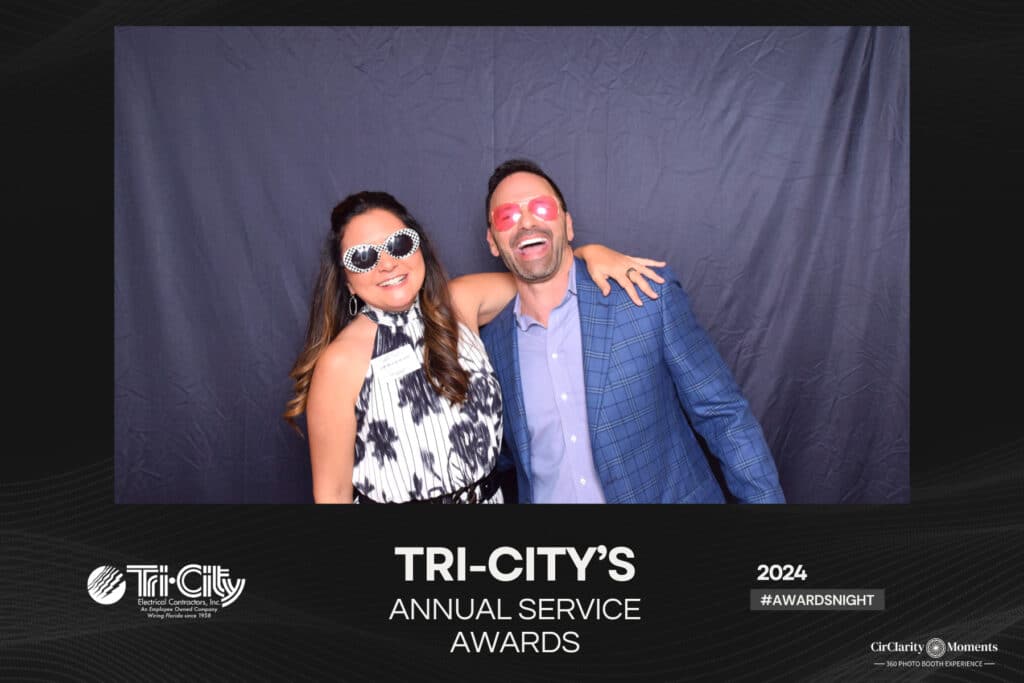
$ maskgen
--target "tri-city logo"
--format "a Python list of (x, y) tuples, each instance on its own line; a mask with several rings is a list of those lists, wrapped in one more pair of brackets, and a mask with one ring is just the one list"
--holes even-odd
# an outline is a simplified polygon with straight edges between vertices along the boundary
[(93, 600), (100, 604), (107, 605), (118, 602), (124, 595), (126, 587), (124, 575), (118, 568), (110, 566), (100, 566), (91, 572), (88, 578), (87, 587), (89, 594)]
[[(232, 605), (241, 595), (246, 583), (244, 578), (232, 578), (228, 569), (219, 565), (187, 564), (172, 573), (166, 564), (128, 564), (123, 573), (119, 567), (107, 565), (96, 567), (89, 575), (86, 585), (90, 598), (102, 605), (113, 605), (124, 597), (128, 583), (134, 583), (141, 611), (151, 618), (207, 618), (218, 609)], [(127, 580), (126, 575), (134, 576), (134, 581)]]

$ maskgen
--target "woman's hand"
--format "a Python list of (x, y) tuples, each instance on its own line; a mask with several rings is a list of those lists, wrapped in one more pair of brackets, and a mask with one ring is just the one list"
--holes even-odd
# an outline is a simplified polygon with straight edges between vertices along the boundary
[(635, 288), (638, 287), (653, 300), (659, 297), (650, 285), (648, 279), (664, 284), (664, 279), (648, 266), (664, 266), (667, 262), (630, 256), (598, 244), (591, 244), (575, 248), (574, 254), (585, 261), (589, 275), (605, 296), (611, 292), (611, 286), (607, 278), (613, 278), (626, 292), (634, 303), (639, 306), (644, 305)]

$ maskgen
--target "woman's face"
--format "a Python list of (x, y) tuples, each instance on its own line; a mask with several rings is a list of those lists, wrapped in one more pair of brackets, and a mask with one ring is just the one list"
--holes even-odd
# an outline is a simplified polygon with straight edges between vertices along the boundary
[[(368, 272), (356, 273), (346, 266), (346, 275), (349, 288), (360, 300), (383, 310), (397, 312), (407, 310), (414, 302), (423, 284), (425, 276), (425, 265), (422, 253), (417, 246), (414, 252), (404, 258), (397, 258), (381, 246), (396, 232), (406, 228), (405, 224), (395, 215), (384, 209), (371, 209), (351, 219), (344, 230), (340, 248), (343, 259), (349, 249), (358, 245), (371, 245), (377, 248), (377, 261)], [(407, 236), (399, 236), (395, 242), (409, 241)], [(362, 250), (364, 255), (373, 251)]]

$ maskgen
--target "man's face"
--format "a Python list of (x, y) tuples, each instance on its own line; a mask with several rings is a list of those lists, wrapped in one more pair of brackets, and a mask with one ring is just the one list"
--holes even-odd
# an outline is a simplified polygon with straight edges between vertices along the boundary
[(545, 179), (528, 172), (519, 172), (510, 175), (499, 183), (491, 197), (488, 212), (489, 227), (487, 238), (492, 255), (501, 257), (508, 268), (517, 278), (526, 282), (545, 282), (557, 273), (570, 252), (567, 247), (573, 236), (571, 216), (562, 211), (553, 188)]

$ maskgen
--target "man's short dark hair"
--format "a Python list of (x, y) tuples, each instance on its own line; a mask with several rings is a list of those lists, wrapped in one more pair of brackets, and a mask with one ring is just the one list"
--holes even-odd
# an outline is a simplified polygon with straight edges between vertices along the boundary
[(489, 179), (487, 195), (485, 201), (485, 214), (490, 224), (490, 213), (489, 208), (490, 200), (498, 184), (511, 174), (522, 172), (534, 174), (546, 180), (554, 190), (563, 212), (567, 211), (566, 203), (559, 187), (541, 168), (538, 164), (528, 159), (518, 158), (506, 160), (494, 170)]

